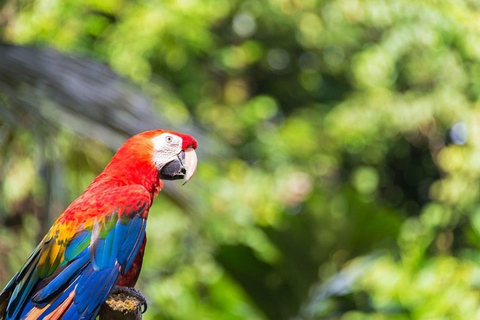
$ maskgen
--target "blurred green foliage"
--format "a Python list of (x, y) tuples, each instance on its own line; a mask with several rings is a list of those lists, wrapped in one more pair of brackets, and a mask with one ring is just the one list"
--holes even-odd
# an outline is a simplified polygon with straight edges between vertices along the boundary
[[(253, 1), (227, 0), (141, 0), (29, 1), (17, 0), (6, 4), (16, 6), (2, 32), (4, 40), (18, 44), (48, 46), (108, 63), (116, 72), (131, 79), (152, 97), (157, 113), (174, 125), (195, 124), (225, 148), (200, 162), (196, 176), (182, 191), (192, 204), (186, 207), (160, 195), (149, 217), (147, 250), (139, 287), (151, 299), (145, 319), (336, 319), (348, 320), (385, 319), (480, 319), (480, 203), (480, 104), (480, 5), (479, 1), (285, 0)], [(67, 128), (49, 131), (47, 146), (33, 128), (1, 129), (1, 209), (0, 246), (1, 258), (0, 279), (4, 284), (26, 258), (43, 232), (41, 225), (44, 191), (37, 161), (44, 156), (55, 160), (54, 176), (60, 187), (53, 191), (54, 209), (49, 222), (90, 183), (112, 154), (107, 147), (72, 134)]]

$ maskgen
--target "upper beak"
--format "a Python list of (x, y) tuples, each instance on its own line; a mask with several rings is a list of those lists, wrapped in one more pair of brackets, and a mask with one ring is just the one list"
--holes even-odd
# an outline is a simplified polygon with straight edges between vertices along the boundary
[(182, 185), (186, 184), (193, 176), (196, 170), (198, 160), (197, 157), (195, 150), (190, 147), (185, 150), (184, 157), (184, 166), (186, 173), (185, 171), (184, 181)]
[(159, 178), (163, 179), (168, 180), (184, 179), (184, 184), (190, 180), (194, 174), (196, 170), (197, 164), (197, 156), (193, 148), (190, 147), (185, 150), (182, 150), (177, 156), (177, 158), (163, 166), (159, 173)]

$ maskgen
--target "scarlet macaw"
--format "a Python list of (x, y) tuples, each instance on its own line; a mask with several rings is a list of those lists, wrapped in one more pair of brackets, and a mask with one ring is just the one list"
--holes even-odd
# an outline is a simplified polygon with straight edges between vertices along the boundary
[(163, 130), (152, 130), (134, 136), (123, 144), (106, 167), (90, 185), (60, 216), (17, 274), (13, 277), (0, 294), (0, 318), (5, 320), (16, 319), (94, 319), (103, 303), (117, 285), (131, 287), (135, 285), (140, 271), (146, 239), (145, 230), (148, 213), (155, 197), (163, 187), (162, 179), (184, 179), (186, 183), (194, 174), (197, 162), (196, 152), (197, 142), (189, 135)]

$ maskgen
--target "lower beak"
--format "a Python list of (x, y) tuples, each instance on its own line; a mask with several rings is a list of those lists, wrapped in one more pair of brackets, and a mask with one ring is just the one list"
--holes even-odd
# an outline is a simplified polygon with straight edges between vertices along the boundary
[(196, 170), (197, 164), (197, 157), (194, 148), (187, 148), (186, 150), (182, 151), (177, 155), (177, 159), (170, 162), (163, 166), (159, 173), (159, 178), (166, 180), (171, 180), (184, 179), (184, 184), (190, 180), (194, 174)]

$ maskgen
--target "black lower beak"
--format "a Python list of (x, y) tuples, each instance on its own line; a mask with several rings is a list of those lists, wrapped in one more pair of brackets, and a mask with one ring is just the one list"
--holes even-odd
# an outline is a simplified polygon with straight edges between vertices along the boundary
[(185, 157), (185, 153), (182, 151), (178, 156), (178, 158), (170, 162), (163, 166), (159, 173), (159, 178), (165, 180), (173, 180), (182, 179), (185, 177), (186, 173), (186, 169), (184, 163)]

